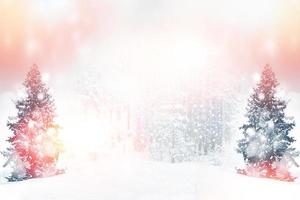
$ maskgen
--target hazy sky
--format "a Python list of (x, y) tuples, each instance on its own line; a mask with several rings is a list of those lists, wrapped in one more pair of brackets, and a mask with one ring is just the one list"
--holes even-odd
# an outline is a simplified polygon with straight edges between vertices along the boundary
[[(210, 68), (217, 69), (221, 74), (224, 70), (230, 77), (220, 75), (212, 77), (216, 81), (226, 81), (235, 78), (238, 83), (243, 80), (250, 84), (254, 74), (259, 72), (266, 63), (272, 64), (280, 81), (288, 92), (288, 97), (292, 99), (288, 107), (289, 112), (298, 122), (300, 118), (300, 93), (300, 65), (300, 1), (294, 0), (193, 0), (28, 0), (1, 0), (0, 5), (0, 111), (0, 146), (5, 140), (8, 131), (5, 123), (8, 116), (14, 116), (16, 112), (11, 99), (17, 98), (18, 91), (30, 66), (35, 63), (41, 67), (43, 73), (48, 73), (50, 77), (49, 85), (53, 90), (59, 115), (65, 132), (69, 132), (74, 139), (73, 132), (81, 132), (76, 124), (80, 124), (83, 132), (89, 129), (91, 124), (100, 124), (93, 121), (88, 124), (83, 124), (82, 115), (77, 115), (83, 111), (77, 108), (76, 99), (71, 90), (77, 78), (82, 77), (82, 72), (94, 67), (104, 74), (111, 68), (116, 68), (132, 74), (127, 77), (107, 77), (116, 79), (109, 81), (117, 86), (122, 86), (122, 81), (127, 81), (128, 87), (140, 85), (140, 80), (155, 84), (162, 83), (164, 79), (168, 81), (198, 72), (205, 77)], [(129, 96), (127, 88), (123, 87), (125, 95)], [(82, 138), (80, 133), (77, 140), (82, 144)], [(297, 125), (296, 133), (300, 130)], [(130, 88), (135, 91), (136, 87)]]
[(12, 0), (2, 0), (0, 4), (1, 17), (0, 22), (0, 79), (2, 88), (6, 88), (19, 82), (23, 79), (25, 72), (32, 63), (37, 63), (43, 70), (52, 74), (67, 73), (76, 69), (80, 66), (110, 67), (108, 65), (122, 65), (126, 67), (147, 69), (155, 66), (161, 69), (168, 65), (181, 65), (187, 68), (200, 68), (204, 69), (210, 66), (218, 66), (220, 70), (231, 68), (234, 73), (241, 72), (255, 72), (268, 62), (273, 66), (281, 80), (289, 84), (289, 88), (299, 90), (300, 60), (300, 15), (300, 2), (296, 0), (254, 0), (250, 1), (232, 0), (223, 1), (217, 0), (206, 1), (202, 0), (126, 0), (30, 0), (26, 1)]

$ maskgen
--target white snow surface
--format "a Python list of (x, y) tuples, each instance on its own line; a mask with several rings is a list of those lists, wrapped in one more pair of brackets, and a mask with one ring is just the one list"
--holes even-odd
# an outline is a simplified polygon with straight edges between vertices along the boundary
[(227, 169), (202, 163), (192, 163), (172, 164), (147, 161), (125, 157), (115, 157), (103, 156), (94, 160), (90, 160), (74, 162), (68, 164), (73, 164), (66, 174), (45, 178), (13, 183), (7, 183), (0, 185), (0, 198), (7, 200), (242, 200), (265, 199), (279, 200), (286, 199), (298, 199), (300, 195), (299, 187), (300, 183), (291, 183), (245, 176), (236, 174), (233, 169)]

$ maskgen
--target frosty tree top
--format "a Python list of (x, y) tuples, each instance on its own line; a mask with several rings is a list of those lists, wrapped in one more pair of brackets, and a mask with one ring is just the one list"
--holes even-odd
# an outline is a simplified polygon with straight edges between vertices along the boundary
[(285, 116), (286, 102), (276, 95), (276, 90), (279, 84), (272, 69), (269, 65), (266, 65), (262, 73), (261, 78), (248, 102), (247, 113), (246, 115), (248, 119), (246, 123), (241, 128), (243, 131), (243, 139), (238, 141), (238, 152), (242, 153), (246, 164), (253, 166), (273, 166), (274, 163), (284, 162), (286, 164), (293, 160), (293, 158), (299, 154), (290, 146), (295, 140), (289, 134), (295, 125), (294, 121), (292, 119)]

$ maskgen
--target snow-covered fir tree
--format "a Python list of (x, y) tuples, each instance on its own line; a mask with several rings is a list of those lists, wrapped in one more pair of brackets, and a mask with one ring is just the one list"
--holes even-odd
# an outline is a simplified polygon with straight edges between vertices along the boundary
[(242, 154), (248, 170), (253, 170), (254, 169), (263, 176), (276, 176), (276, 172), (279, 166), (285, 170), (286, 170), (289, 163), (294, 162), (294, 157), (298, 155), (297, 151), (290, 145), (296, 140), (288, 134), (294, 128), (295, 124), (292, 118), (287, 117), (285, 114), (285, 110), (287, 106), (286, 101), (282, 100), (277, 94), (277, 88), (279, 84), (272, 69), (269, 65), (266, 65), (263, 70), (260, 81), (258, 83), (256, 88), (248, 101), (247, 112), (246, 116), (248, 120), (241, 128), (243, 132), (243, 138), (238, 141), (238, 152)]
[(62, 148), (62, 144), (58, 137), (58, 132), (59, 126), (54, 122), (55, 114), (55, 110), (53, 98), (49, 93), (47, 86), (43, 83), (41, 74), (37, 66), (35, 64), (30, 70), (23, 85), (25, 86), (25, 96), (15, 102), (18, 111), (16, 117), (10, 117), (7, 124), (8, 127), (13, 134), (8, 140), (10, 147), (3, 153), (8, 159), (5, 166), (11, 166), (12, 172), (8, 179), (10, 181), (15, 181), (52, 175), (57, 173), (56, 165)]

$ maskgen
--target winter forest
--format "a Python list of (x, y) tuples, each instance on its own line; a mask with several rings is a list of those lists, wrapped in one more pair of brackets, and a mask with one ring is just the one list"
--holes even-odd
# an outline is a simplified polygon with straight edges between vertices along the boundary
[(284, 1), (277, 0), (245, 1), (233, 0), (223, 1), (192, 1), (185, 2), (174, 0), (143, 1), (133, 0), (124, 1), (62, 0), (31, 0), (25, 1), (0, 1), (1, 24), (0, 35), (0, 199), (15, 200), (33, 200), (37, 199), (54, 200), (136, 200), (141, 199), (204, 200), (296, 199), (300, 194), (300, 122), (299, 55), (300, 45), (298, 25), (300, 2), (290, 0)]

